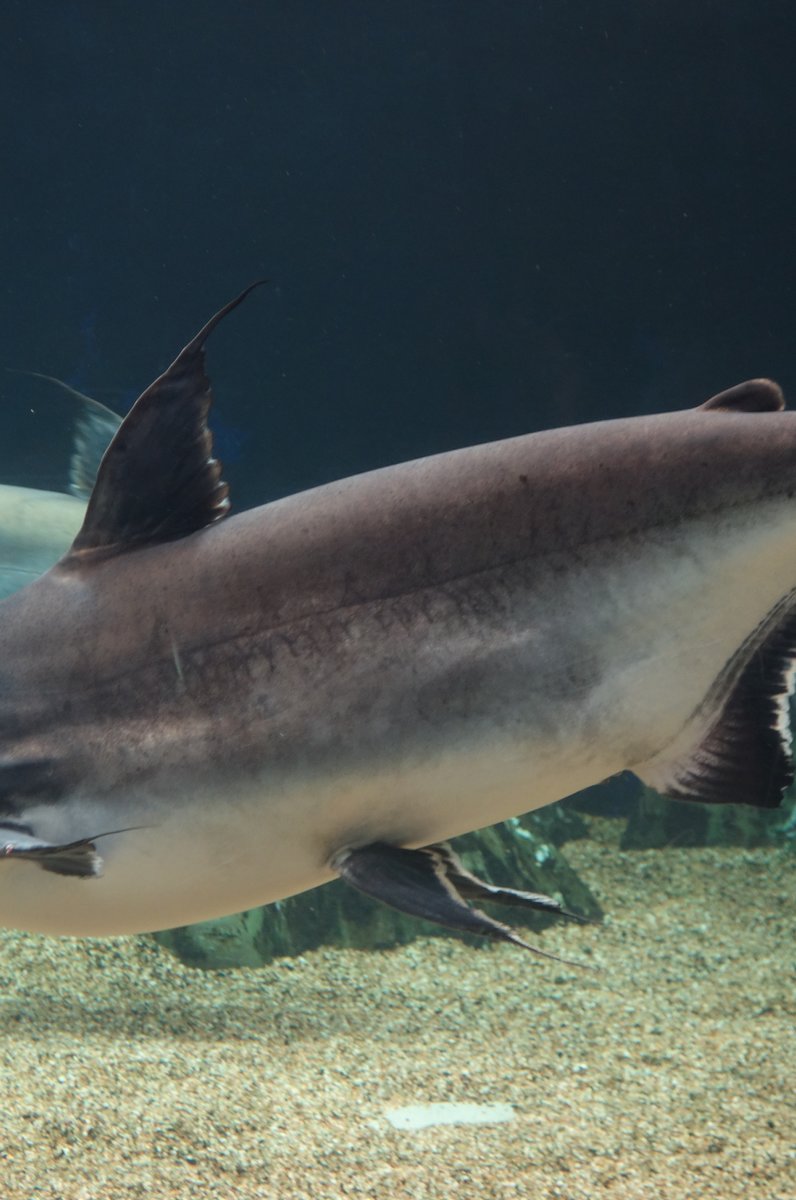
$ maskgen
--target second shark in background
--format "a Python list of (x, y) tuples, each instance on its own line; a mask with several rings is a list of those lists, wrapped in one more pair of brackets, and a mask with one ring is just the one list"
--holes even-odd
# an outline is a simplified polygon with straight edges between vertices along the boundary
[(70, 463), (68, 492), (60, 492), (0, 483), (0, 600), (25, 586), (50, 568), (70, 546), (83, 521), (88, 500), (102, 456), (122, 419), (105, 406), (53, 377), (32, 372), (24, 372), (58, 385), (70, 393), (80, 405), (74, 425), (73, 445)]

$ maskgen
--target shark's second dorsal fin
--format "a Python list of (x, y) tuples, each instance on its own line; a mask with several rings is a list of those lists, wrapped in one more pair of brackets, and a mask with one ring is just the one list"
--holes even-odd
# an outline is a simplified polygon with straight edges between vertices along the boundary
[(181, 352), (170, 367), (142, 393), (122, 423), (104, 455), (81, 529), (61, 565), (72, 566), (154, 544), (177, 540), (224, 517), (229, 509), (228, 487), (221, 477), (221, 465), (212, 455), (212, 438), (206, 421), (212, 401), (211, 384), (205, 372), (204, 346), (208, 337), (223, 318), (236, 307), (263, 281), (256, 281), (215, 314)]
[(747, 381), (714, 395), (699, 407), (703, 410), (717, 410), (745, 412), (783, 411), (786, 406), (783, 392), (777, 383), (765, 378), (759, 378)]

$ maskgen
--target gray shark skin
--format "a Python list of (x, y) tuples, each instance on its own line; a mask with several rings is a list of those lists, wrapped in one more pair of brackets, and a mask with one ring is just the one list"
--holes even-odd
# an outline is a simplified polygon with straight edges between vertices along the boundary
[(189, 923), (260, 905), (321, 884), (339, 873), (381, 897), (380, 863), (400, 874), (431, 846), (424, 861), (444, 892), (484, 898), (483, 887), (435, 846), (445, 839), (539, 807), (624, 769), (683, 799), (776, 805), (792, 774), (786, 716), (796, 635), (796, 424), (773, 383), (752, 380), (694, 410), (552, 430), (394, 466), (329, 484), (232, 517), (205, 423), (211, 392), (204, 370), (204, 341), (240, 297), (216, 315), (131, 410), (104, 458), (81, 531), (68, 554), (48, 574), (0, 604), (0, 854), (0, 924), (47, 933), (93, 935), (140, 932)]

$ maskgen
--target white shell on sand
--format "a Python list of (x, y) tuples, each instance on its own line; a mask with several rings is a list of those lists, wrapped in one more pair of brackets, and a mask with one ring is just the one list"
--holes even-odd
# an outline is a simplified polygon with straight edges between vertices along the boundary
[(404, 1130), (415, 1130), (437, 1125), (482, 1124), (502, 1123), (514, 1119), (514, 1110), (509, 1104), (483, 1104), (447, 1102), (407, 1106), (386, 1110), (385, 1117), (394, 1128)]

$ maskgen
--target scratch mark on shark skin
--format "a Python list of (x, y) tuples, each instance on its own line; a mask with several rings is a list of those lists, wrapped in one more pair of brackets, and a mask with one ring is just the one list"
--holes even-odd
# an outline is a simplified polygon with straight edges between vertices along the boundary
[(172, 656), (177, 677), (178, 683), (178, 693), (183, 693), (185, 690), (185, 681), (183, 668), (179, 648), (176, 640), (172, 635), (171, 642)]

